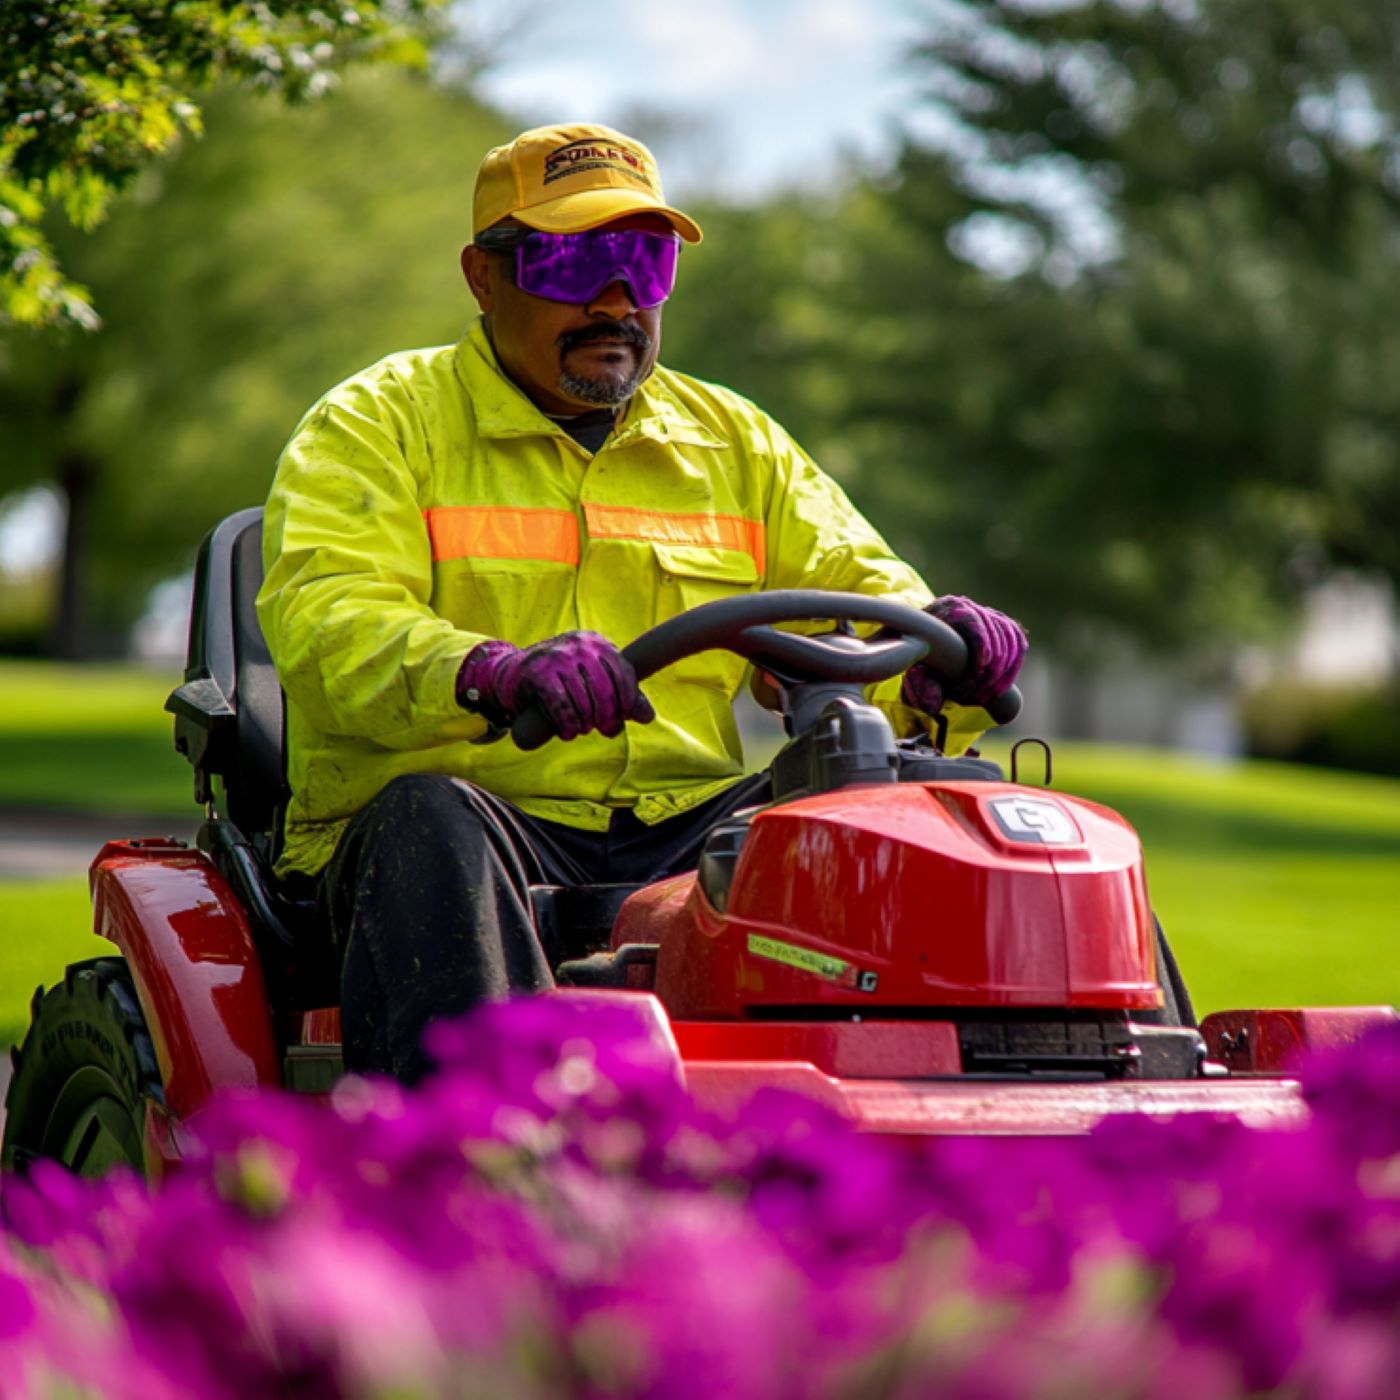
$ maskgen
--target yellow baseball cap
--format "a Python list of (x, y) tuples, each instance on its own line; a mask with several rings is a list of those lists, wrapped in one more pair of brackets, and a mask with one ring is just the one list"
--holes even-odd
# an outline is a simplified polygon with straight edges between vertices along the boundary
[(665, 204), (655, 158), (643, 143), (602, 125), (547, 126), (526, 131), (508, 144), (489, 150), (478, 171), (473, 202), (473, 236), (510, 216), (540, 231), (558, 233), (583, 231), (632, 213), (656, 213), (669, 221), (683, 240), (697, 245), (704, 237), (698, 225), (686, 215)]

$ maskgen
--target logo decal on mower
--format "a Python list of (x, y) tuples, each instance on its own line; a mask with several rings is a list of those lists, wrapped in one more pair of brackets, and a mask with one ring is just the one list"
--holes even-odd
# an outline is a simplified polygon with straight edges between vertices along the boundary
[(1073, 845), (1082, 842), (1081, 833), (1069, 813), (1054, 800), (1025, 796), (993, 798), (989, 803), (994, 817), (1003, 834), (1012, 841), (1029, 844), (1048, 845)]
[(757, 934), (748, 934), (747, 949), (753, 955), (787, 965), (836, 983), (841, 986), (867, 992), (876, 991), (878, 983), (878, 974), (868, 970), (860, 970), (843, 960), (802, 947)]

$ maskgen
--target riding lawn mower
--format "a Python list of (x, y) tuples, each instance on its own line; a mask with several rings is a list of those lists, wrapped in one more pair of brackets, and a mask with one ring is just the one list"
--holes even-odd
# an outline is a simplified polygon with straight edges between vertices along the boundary
[[(1100, 804), (1024, 782), (982, 756), (945, 756), (937, 738), (897, 742), (884, 714), (864, 700), (864, 688), (930, 656), (942, 674), (956, 678), (967, 661), (963, 640), (937, 620), (902, 603), (801, 589), (725, 597), (665, 621), (624, 648), (641, 679), (695, 652), (725, 646), (778, 681), (789, 739), (772, 763), (772, 801), (729, 817), (710, 832), (696, 871), (647, 885), (534, 888), (532, 909), (559, 986), (541, 995), (624, 1002), (636, 1009), (699, 1103), (723, 1112), (766, 1085), (820, 1099), (866, 1131), (901, 1135), (1078, 1133), (1112, 1114), (1232, 1113), (1257, 1126), (1295, 1121), (1305, 1112), (1291, 1071), (1302, 1052), (1347, 1042), (1397, 1015), (1390, 1007), (1224, 1011), (1195, 1024), (1186, 990), (1149, 906), (1140, 841), (1126, 821)], [(3, 1144), (5, 1167), (52, 1157), (85, 1174), (123, 1163), (154, 1177), (181, 1159), (188, 1124), (219, 1090), (263, 1087), (326, 1095), (342, 1072), (336, 979), (314, 904), (274, 878), (286, 790), (283, 696), (252, 605), (261, 580), (261, 510), (235, 513), (212, 531), (199, 552), (185, 681), (170, 697), (177, 747), (194, 767), (196, 797), (207, 813), (194, 844), (151, 836), (108, 842), (90, 866), (95, 928), (119, 954), (76, 964), (33, 1001), (31, 1027), (14, 1057)], [(531, 749), (550, 738), (540, 714), (518, 718), (510, 741)], [(997, 723), (1014, 718), (1020, 697), (1009, 691), (990, 710)], [(780, 624), (831, 622), (827, 633), (781, 630)]]

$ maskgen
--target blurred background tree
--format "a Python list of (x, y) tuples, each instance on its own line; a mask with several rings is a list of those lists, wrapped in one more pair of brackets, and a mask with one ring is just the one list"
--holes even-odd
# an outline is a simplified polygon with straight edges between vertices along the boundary
[(0, 260), (0, 323), (94, 328), (99, 322), (87, 290), (64, 274), (41, 224), (47, 212), (59, 208), (73, 225), (90, 231), (104, 217), (112, 199), (155, 157), (203, 126), (195, 95), (220, 78), (236, 78), (295, 101), (327, 91), (336, 70), (352, 62), (391, 61), (422, 67), (426, 61), (429, 16), (441, 0), (361, 0), (323, 7), (315, 0), (186, 0), (174, 5), (154, 0), (0, 0)]
[[(926, 90), (892, 180), (873, 182), (847, 199), (824, 306), (826, 402), (808, 420), (858, 466), (860, 498), (934, 578), (1008, 605), (1060, 656), (1101, 654), (1114, 636), (1166, 652), (1258, 635), (1301, 590), (1335, 567), (1352, 566), (1400, 578), (1400, 392), (1396, 379), (1400, 164), (1400, 10), (1386, 0), (1361, 0), (1340, 9), (1311, 0), (1100, 0), (1080, 5), (972, 0), (930, 6), (918, 59)], [(840, 404), (839, 426), (821, 419)]]
[(65, 585), (54, 651), (71, 657), (128, 625), (144, 608), (150, 587), (184, 565), (204, 531), (223, 514), (264, 497), (279, 448), (303, 412), (332, 384), (396, 347), (453, 340), (469, 318), (469, 299), (457, 268), (457, 252), (469, 236), (469, 196), (475, 165), (505, 129), (471, 99), (413, 75), (390, 71), (358, 75), (328, 99), (289, 112), (230, 91), (210, 101), (208, 135), (147, 172), (96, 237), (59, 233), (63, 262), (93, 288), (107, 322), (101, 334), (60, 339), (17, 333), (0, 345), (0, 395), (11, 442), (0, 471), (0, 488), (56, 479), (68, 500)]

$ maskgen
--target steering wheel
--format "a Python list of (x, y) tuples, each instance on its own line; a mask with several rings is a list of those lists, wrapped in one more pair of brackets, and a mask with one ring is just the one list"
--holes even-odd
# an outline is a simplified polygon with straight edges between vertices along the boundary
[[(905, 603), (857, 594), (814, 590), (776, 590), (715, 600), (672, 617), (638, 637), (621, 651), (641, 681), (685, 657), (712, 649), (726, 649), (792, 682), (826, 681), (866, 684), (889, 679), (928, 657), (937, 675), (955, 681), (968, 665), (968, 648), (957, 632), (936, 618)], [(847, 635), (808, 636), (780, 631), (773, 625), (784, 621), (879, 622), (882, 630), (861, 642)], [(540, 706), (532, 706), (517, 717), (510, 728), (513, 740), (521, 750), (535, 750), (554, 735), (549, 720)], [(1009, 723), (1021, 711), (1021, 693), (1013, 686), (984, 707), (997, 725)]]

